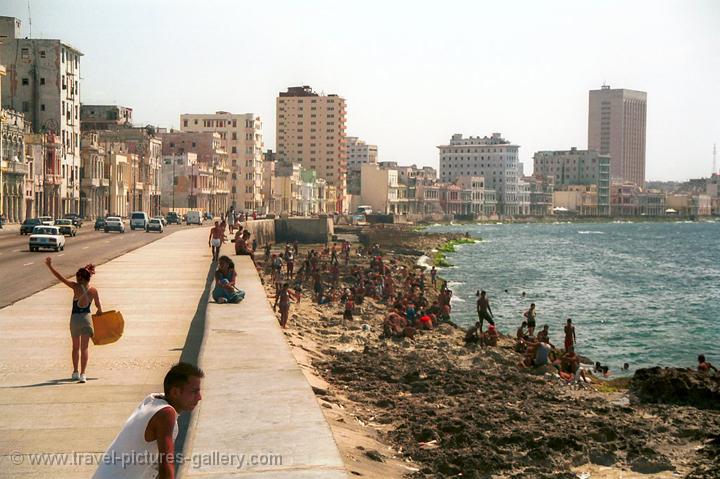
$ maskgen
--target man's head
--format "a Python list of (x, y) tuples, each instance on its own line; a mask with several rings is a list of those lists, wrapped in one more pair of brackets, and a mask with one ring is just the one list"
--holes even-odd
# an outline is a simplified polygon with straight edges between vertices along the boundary
[(568, 318), (567, 320), (567, 324), (570, 325), (572, 324), (572, 322), (571, 318)]
[(705, 354), (700, 354), (698, 357), (698, 363), (703, 363), (707, 360), (706, 359), (704, 355)]
[(521, 328), (527, 327), (528, 324), (527, 321), (522, 321), (521, 326)]
[(533, 309), (535, 308), (535, 303), (531, 303), (530, 308)]
[(215, 227), (218, 227), (220, 223), (219, 221), (215, 221), (214, 223)]
[(546, 332), (548, 332), (549, 328), (549, 326), (548, 325), (544, 325), (543, 327), (543, 331)]
[(204, 378), (204, 372), (196, 366), (186, 363), (181, 362), (176, 364), (169, 370), (164, 379), (164, 394), (169, 403), (179, 412), (188, 411), (192, 411), (201, 399), (200, 388), (201, 379)]
[(480, 296), (483, 297), (487, 296), (486, 295), (486, 290), (485, 292), (484, 290), (480, 292)]

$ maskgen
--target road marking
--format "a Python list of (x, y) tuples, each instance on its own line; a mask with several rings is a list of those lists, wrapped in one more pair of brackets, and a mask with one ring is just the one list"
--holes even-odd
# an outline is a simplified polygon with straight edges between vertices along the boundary
[(85, 247), (81, 248), (83, 249), (87, 249), (90, 247), (87, 246)]
[(22, 250), (13, 250), (13, 252), (19, 252)]
[(34, 262), (29, 262), (31, 263), (27, 263), (22, 266), (28, 266), (34, 264)]
[(60, 256), (64, 256), (64, 253), (58, 255), (60, 258)]

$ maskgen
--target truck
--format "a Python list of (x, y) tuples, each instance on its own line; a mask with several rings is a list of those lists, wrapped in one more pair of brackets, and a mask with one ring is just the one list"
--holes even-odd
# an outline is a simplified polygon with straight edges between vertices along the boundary
[(203, 221), (203, 216), (200, 211), (188, 211), (186, 214), (186, 223), (187, 225), (194, 224), (201, 225), (202, 227)]

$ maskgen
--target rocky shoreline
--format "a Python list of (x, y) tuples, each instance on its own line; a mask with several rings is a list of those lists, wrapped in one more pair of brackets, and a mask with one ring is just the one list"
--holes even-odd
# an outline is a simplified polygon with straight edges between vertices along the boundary
[[(431, 331), (419, 331), (412, 340), (383, 338), (383, 324), (389, 306), (368, 297), (352, 321), (344, 321), (342, 304), (315, 304), (306, 293), (299, 304), (292, 304), (286, 337), (319, 399), (343, 455), (348, 470), (354, 475), (369, 477), (515, 477), (519, 478), (678, 477), (701, 478), (720, 477), (720, 408), (713, 408), (720, 396), (720, 378), (696, 378), (697, 373), (681, 370), (671, 375), (659, 370), (640, 374), (628, 392), (629, 380), (603, 381), (594, 378), (592, 385), (568, 384), (551, 371), (521, 370), (517, 366), (522, 357), (514, 350), (514, 340), (502, 335), (496, 347), (465, 346), (463, 330), (446, 323)], [(385, 258), (412, 269), (419, 256), (456, 237), (451, 235), (418, 233), (410, 228), (386, 225), (354, 230), (363, 244), (379, 244)], [(350, 266), (367, 266), (369, 258), (353, 255)], [(275, 295), (268, 275), (265, 281), (269, 299)], [(341, 283), (351, 280), (349, 269), (341, 271)], [(665, 404), (671, 399), (680, 397), (680, 405)]]

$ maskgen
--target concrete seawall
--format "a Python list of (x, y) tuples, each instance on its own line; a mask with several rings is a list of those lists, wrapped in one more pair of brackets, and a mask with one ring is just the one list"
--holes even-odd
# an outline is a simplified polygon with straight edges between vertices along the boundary
[(291, 242), (296, 240), (300, 243), (324, 243), (329, 240), (334, 233), (334, 226), (331, 218), (276, 218), (278, 219), (260, 220), (251, 220), (243, 223), (244, 228), (248, 229), (252, 234), (252, 238), (257, 240), (258, 245), (262, 246), (268, 243), (278, 243)]

